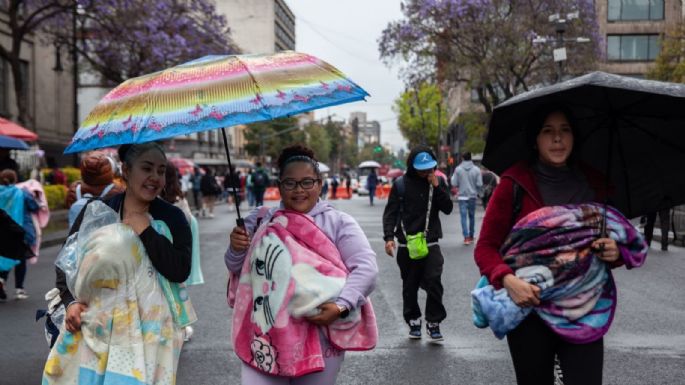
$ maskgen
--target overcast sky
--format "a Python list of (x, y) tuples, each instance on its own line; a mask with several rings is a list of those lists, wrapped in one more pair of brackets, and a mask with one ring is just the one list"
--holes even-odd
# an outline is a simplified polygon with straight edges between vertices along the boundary
[(366, 102), (357, 102), (315, 111), (317, 119), (333, 114), (335, 120), (348, 120), (349, 113), (355, 111), (367, 112), (367, 120), (378, 120), (381, 125), (381, 143), (391, 143), (395, 151), (405, 147), (405, 142), (397, 127), (396, 115), (392, 110), (393, 101), (397, 98), (404, 87), (397, 75), (397, 68), (388, 69), (379, 59), (378, 40), (388, 22), (402, 18), (399, 0), (285, 0), (296, 16), (296, 50), (316, 56), (332, 64), (343, 72), (371, 95)]

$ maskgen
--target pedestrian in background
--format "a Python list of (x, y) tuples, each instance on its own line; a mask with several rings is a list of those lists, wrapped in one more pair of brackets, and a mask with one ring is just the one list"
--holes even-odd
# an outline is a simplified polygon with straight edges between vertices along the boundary
[[(368, 297), (375, 286), (378, 271), (375, 254), (362, 230), (354, 218), (319, 199), (322, 177), (312, 150), (301, 145), (284, 148), (278, 158), (281, 207), (254, 209), (245, 219), (245, 227), (234, 227), (230, 235), (230, 245), (224, 258), (231, 274), (229, 301), (234, 297), (233, 328), (233, 348), (241, 360), (241, 384), (246, 385), (289, 384), (306, 384), (329, 385), (334, 384), (347, 350), (367, 350), (373, 348), (377, 340), (377, 326)], [(260, 291), (253, 296), (252, 287), (259, 287)], [(330, 279), (336, 270), (336, 283)], [(295, 288), (291, 295), (289, 287)], [(318, 293), (310, 298), (309, 293)]]
[(472, 163), (470, 151), (462, 154), (462, 163), (455, 169), (451, 180), (452, 186), (458, 189), (457, 197), (461, 221), (462, 232), (464, 239), (464, 245), (469, 245), (473, 242), (475, 234), (475, 218), (476, 200), (483, 185), (482, 177), (480, 169)]
[(10, 150), (5, 148), (0, 148), (0, 171), (7, 169), (13, 170), (19, 177), (19, 167), (16, 161), (10, 157)]
[(254, 195), (255, 203), (256, 207), (260, 207), (264, 204), (263, 201), (266, 188), (269, 187), (270, 181), (269, 175), (260, 162), (256, 162), (256, 169), (251, 175), (252, 191)]
[(195, 166), (194, 171), (192, 178), (192, 189), (194, 202), (196, 211), (196, 215), (200, 215), (202, 211), (201, 192), (202, 179), (202, 175), (199, 167)]
[(218, 196), (222, 193), (222, 189), (219, 185), (214, 174), (214, 170), (208, 166), (204, 168), (205, 173), (202, 177), (201, 181), (202, 205), (202, 217), (207, 216), (210, 218), (215, 218), (213, 213), (216, 200)]
[[(565, 106), (550, 105), (542, 107), (532, 115), (526, 131), (526, 136), (530, 151), (529, 159), (522, 160), (504, 172), (488, 206), (482, 225), (482, 229), (474, 252), (475, 260), (482, 274), (495, 289), (505, 288), (509, 296), (517, 306), (523, 308), (541, 306), (539, 286), (518, 277), (513, 269), (504, 262), (501, 250), (515, 223), (529, 214), (545, 206), (551, 206), (605, 201), (604, 176), (576, 161), (576, 155), (580, 149), (576, 141), (578, 128), (572, 115)], [(554, 371), (555, 355), (559, 359), (563, 375), (563, 382), (567, 385), (590, 385), (602, 383), (603, 360), (603, 335), (608, 329), (608, 325), (601, 323), (613, 320), (613, 307), (609, 316), (594, 319), (597, 324), (594, 334), (577, 336), (585, 339), (584, 343), (572, 343), (563, 338), (534, 311), (506, 335), (518, 384), (554, 384)], [(598, 258), (606, 264), (611, 285), (606, 287), (608, 297), (616, 290), (609, 269), (631, 262), (631, 255), (627, 248), (622, 254), (615, 240), (607, 237), (593, 240), (591, 246)], [(580, 303), (575, 306), (576, 314), (572, 315), (575, 320), (594, 308)], [(603, 307), (612, 306), (610, 298), (602, 296)], [(574, 250), (564, 249), (567, 255), (573, 255)]]
[[(369, 192), (369, 194), (370, 206), (374, 206), (374, 200), (377, 184), (378, 186), (378, 179), (375, 168), (372, 168), (369, 175), (367, 176), (366, 183), (366, 187)], [(348, 188), (348, 192), (349, 194), (349, 190)]]
[[(234, 166), (232, 166), (229, 172), (225, 173), (224, 179), (223, 186), (227, 195), (227, 199), (228, 207), (229, 211), (233, 211), (233, 205), (239, 206), (241, 202), (240, 195), (240, 172), (236, 170)], [(236, 194), (234, 194), (234, 189), (235, 191)]]
[(491, 171), (484, 168), (482, 168), (481, 172), (483, 184), (483, 187), (481, 191), (481, 197), (483, 208), (487, 210), (487, 205), (497, 184), (499, 183), (497, 175)]
[[(25, 232), (24, 237), (25, 244), (32, 248), (36, 247), (36, 232), (31, 214), (38, 211), (40, 207), (34, 196), (28, 191), (15, 186), (18, 181), (17, 175), (15, 171), (11, 169), (0, 170), (0, 208), (8, 214), (16, 223), (21, 225)], [(27, 269), (26, 259), (22, 259), (18, 261), (12, 260), (14, 266), (15, 290), (15, 299), (20, 300), (28, 298), (24, 285)], [(8, 298), (4, 287), (12, 267), (8, 269), (0, 270), (0, 301), (4, 301)], [(4, 262), (9, 261), (5, 258), (1, 257)], [(5, 263), (1, 264), (5, 267)]]
[(651, 242), (652, 242), (655, 223), (657, 214), (658, 214), (660, 220), (661, 236), (661, 251), (668, 251), (668, 236), (670, 228), (670, 215), (671, 209), (665, 209), (657, 212), (649, 213), (651, 214), (646, 215), (646, 222), (644, 228), (644, 233), (647, 244), (651, 247)]
[[(402, 282), (403, 316), (409, 327), (409, 339), (421, 339), (422, 315), (418, 302), (418, 288), (425, 290), (427, 295), (425, 310), (426, 331), (432, 343), (444, 340), (439, 325), (446, 317), (446, 311), (442, 299), (444, 290), (441, 282), (444, 260), (438, 241), (443, 236), (439, 213), (450, 214), (453, 208), (447, 184), (435, 174), (437, 163), (435, 155), (429, 147), (419, 146), (411, 151), (407, 160), (407, 170), (404, 176), (397, 179), (391, 189), (383, 215), (383, 228), (385, 244), (385, 252), (391, 257), (397, 251), (397, 263), (400, 269)], [(420, 247), (415, 247), (414, 243), (424, 244)], [(396, 237), (398, 245), (394, 242)]]
[(338, 176), (335, 174), (334, 174), (331, 181), (331, 188), (332, 192), (331, 195), (331, 199), (337, 199), (337, 191), (339, 184)]
[(351, 176), (349, 172), (347, 172), (344, 174), (345, 180), (345, 184), (346, 188), (347, 196), (350, 197), (352, 196), (351, 191)]

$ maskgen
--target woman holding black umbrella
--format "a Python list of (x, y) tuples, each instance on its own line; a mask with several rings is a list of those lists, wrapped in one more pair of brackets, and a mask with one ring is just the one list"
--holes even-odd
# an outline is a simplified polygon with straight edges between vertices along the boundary
[[(481, 273), (496, 289), (505, 288), (513, 302), (521, 308), (536, 308), (543, 305), (540, 287), (520, 278), (511, 266), (505, 262), (502, 250), (516, 222), (542, 207), (605, 201), (606, 191), (604, 179), (601, 175), (577, 162), (577, 127), (572, 115), (564, 106), (547, 105), (538, 109), (529, 120), (526, 130), (526, 137), (531, 157), (512, 166), (501, 175), (501, 182), (495, 189), (487, 209), (479, 239), (474, 254)], [(570, 343), (569, 339), (552, 326), (549, 319), (544, 319), (533, 310), (522, 322), (506, 335), (515, 370), (518, 384), (554, 384), (554, 356), (559, 358), (566, 385), (577, 384), (601, 384), (603, 363), (603, 337), (613, 317), (613, 307), (606, 325), (590, 337), (583, 337), (583, 343)], [(639, 266), (641, 262), (635, 261), (624, 247), (619, 247), (614, 239), (605, 236), (590, 242), (595, 256), (612, 268), (626, 263), (630, 267)], [(608, 279), (613, 284), (609, 273)]]

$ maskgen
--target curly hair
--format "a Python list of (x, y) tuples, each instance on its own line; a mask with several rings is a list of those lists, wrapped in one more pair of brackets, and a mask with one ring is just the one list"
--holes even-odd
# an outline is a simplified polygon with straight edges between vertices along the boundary
[(315, 157), (314, 151), (310, 148), (302, 145), (297, 144), (284, 148), (281, 152), (278, 158), (279, 177), (282, 176), (286, 166), (290, 163), (295, 161), (309, 163), (312, 165), (317, 176), (320, 176), (320, 172), (318, 166), (318, 162)]

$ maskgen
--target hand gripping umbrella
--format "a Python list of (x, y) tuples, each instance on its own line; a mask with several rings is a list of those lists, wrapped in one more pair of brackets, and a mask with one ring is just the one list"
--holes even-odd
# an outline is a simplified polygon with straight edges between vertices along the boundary
[[(320, 108), (364, 99), (369, 94), (331, 65), (313, 56), (290, 51), (267, 55), (220, 55), (208, 56), (155, 73), (127, 80), (108, 93), (90, 113), (74, 136), (64, 153), (71, 153), (129, 143), (139, 143), (170, 138), (176, 136), (221, 128), (229, 169), (233, 170), (224, 127), (274, 119)], [(237, 188), (233, 186), (239, 225), (243, 223), (237, 203)]]
[(632, 78), (599, 72), (594, 72), (567, 81), (521, 94), (506, 101), (495, 108), (492, 115), (483, 160), (484, 165), (499, 174), (528, 154), (525, 137), (525, 128), (532, 113), (543, 104), (562, 104), (572, 111), (577, 122), (579, 137), (573, 139), (580, 147), (580, 159), (597, 170), (605, 173), (606, 181), (612, 192), (611, 203), (629, 218), (668, 208), (685, 202), (685, 180), (682, 176), (682, 166), (685, 161), (685, 85)]

